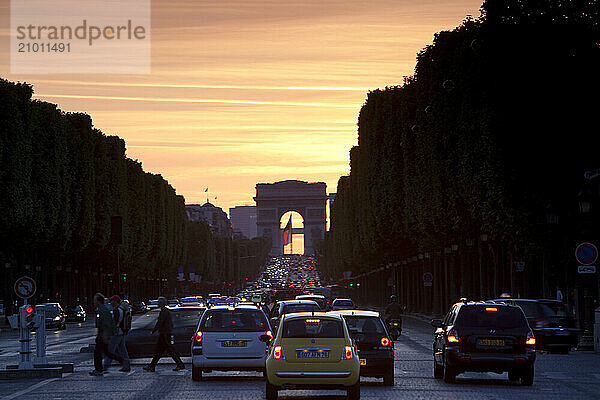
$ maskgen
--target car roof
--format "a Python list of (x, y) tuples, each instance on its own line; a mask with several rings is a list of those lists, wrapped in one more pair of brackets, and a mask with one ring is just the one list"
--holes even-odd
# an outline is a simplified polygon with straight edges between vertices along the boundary
[(338, 320), (342, 320), (342, 317), (339, 315), (326, 312), (297, 312), (299, 313), (294, 313), (286, 314), (282, 317), (285, 319), (300, 319), (310, 317), (326, 318)]
[(498, 299), (490, 300), (492, 302), (502, 302), (510, 300), (511, 301), (530, 302), (538, 302), (540, 301), (536, 299), (532, 299), (514, 298), (496, 298)]
[(335, 311), (331, 311), (327, 312), (330, 314), (334, 314), (342, 316), (350, 316), (371, 317), (380, 317), (380, 316), (379, 312), (374, 311), (362, 310), (337, 310)]
[(313, 304), (318, 305), (314, 300), (302, 299), (297, 299), (293, 300), (289, 300), (279, 301), (278, 304), (288, 305), (291, 304)]
[(336, 301), (346, 301), (353, 302), (352, 299), (346, 298), (337, 298), (333, 300), (334, 304)]
[(255, 305), (251, 304), (239, 304), (234, 306), (232, 305), (216, 305), (212, 307), (210, 307), (210, 310), (222, 310), (239, 309), (243, 309), (256, 310), (261, 309)]
[(326, 298), (322, 295), (316, 294), (306, 294), (302, 295), (298, 295), (297, 294), (296, 299), (301, 299), (310, 297), (319, 298)]

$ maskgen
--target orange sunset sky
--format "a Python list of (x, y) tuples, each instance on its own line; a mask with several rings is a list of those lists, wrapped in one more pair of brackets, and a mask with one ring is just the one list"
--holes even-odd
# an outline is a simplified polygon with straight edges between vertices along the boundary
[(348, 152), (357, 142), (357, 115), (369, 89), (401, 84), (403, 76), (412, 74), (417, 52), (432, 41), (435, 32), (458, 26), (467, 14), (478, 17), (481, 0), (342, 0), (248, 0), (244, 1), (154, 0), (152, 4), (152, 73), (148, 75), (91, 75), (77, 74), (43, 75), (11, 75), (8, 57), (9, 2), (5, 0), (0, 3), (1, 39), (1, 76), (12, 81), (23, 81), (33, 84), (37, 98), (57, 104), (65, 111), (81, 111), (91, 115), (96, 126), (108, 135), (118, 135), (126, 140), (128, 157), (140, 160), (147, 171), (162, 174), (190, 204), (206, 202), (205, 188), (210, 187), (210, 200), (228, 212), (229, 207), (253, 204), (256, 183), (293, 179), (327, 182), (329, 192), (335, 192), (339, 176), (349, 173)]

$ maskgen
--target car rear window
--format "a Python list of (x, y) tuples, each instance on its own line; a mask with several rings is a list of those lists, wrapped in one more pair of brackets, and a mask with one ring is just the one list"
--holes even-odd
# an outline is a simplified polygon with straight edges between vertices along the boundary
[[(196, 327), (205, 309), (200, 308), (198, 309), (184, 309), (170, 310), (174, 328), (183, 328)], [(137, 329), (150, 330), (154, 328), (159, 317), (160, 310), (155, 310), (148, 313), (141, 315), (132, 321), (132, 329)]]
[(344, 338), (343, 326), (341, 322), (337, 320), (314, 318), (308, 318), (306, 319), (294, 319), (286, 321), (284, 323), (282, 335), (283, 338)]
[(338, 300), (333, 303), (334, 306), (353, 306), (353, 302), (349, 300), (341, 300), (343, 301)]
[(573, 317), (570, 311), (566, 305), (562, 303), (556, 302), (540, 302), (540, 304), (542, 311), (546, 316), (553, 317)]
[(515, 301), (514, 303), (521, 308), (526, 316), (526, 317), (531, 318), (539, 316), (541, 313), (540, 306), (539, 308), (539, 303), (534, 301)]
[(282, 310), (282, 314), (285, 314), (301, 312), (311, 312), (315, 311), (317, 312), (321, 311), (320, 307), (316, 304), (290, 304), (288, 305), (284, 305), (283, 309)]
[(213, 332), (229, 332), (233, 331), (254, 332), (263, 332), (268, 330), (268, 324), (265, 316), (263, 312), (258, 310), (209, 310), (203, 318), (201, 325), (202, 331)]
[(529, 327), (522, 311), (514, 307), (495, 305), (477, 305), (475, 306), (466, 306), (461, 308), (459, 312), (455, 323), (457, 326), (464, 327), (496, 329), (503, 329), (524, 328)]
[(367, 335), (372, 334), (381, 335), (385, 333), (385, 330), (382, 321), (377, 317), (346, 316), (344, 316), (348, 329), (351, 333), (362, 334)]
[(45, 305), (45, 312), (47, 317), (54, 317), (59, 315), (59, 310), (57, 306), (55, 305)]

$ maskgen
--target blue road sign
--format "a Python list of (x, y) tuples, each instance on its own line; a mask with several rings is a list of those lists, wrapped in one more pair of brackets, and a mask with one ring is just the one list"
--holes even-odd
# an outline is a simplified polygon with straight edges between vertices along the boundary
[(588, 242), (585, 242), (578, 245), (575, 252), (575, 256), (578, 262), (583, 265), (590, 265), (596, 262), (598, 255), (598, 251), (597, 247), (593, 244)]

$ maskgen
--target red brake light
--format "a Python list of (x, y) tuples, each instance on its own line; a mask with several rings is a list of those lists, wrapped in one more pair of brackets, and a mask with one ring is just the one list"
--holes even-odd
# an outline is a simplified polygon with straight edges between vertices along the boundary
[(350, 359), (352, 359), (352, 350), (351, 346), (345, 346), (344, 349), (345, 358), (349, 360)]
[(320, 319), (306, 319), (306, 323), (320, 323)]
[(31, 314), (34, 310), (32, 306), (28, 306), (25, 310), (27, 314)]
[(383, 337), (380, 342), (382, 346), (386, 347), (390, 345), (390, 341), (387, 337)]
[(282, 358), (283, 356), (283, 351), (282, 346), (275, 346), (274, 348), (273, 357), (278, 360)]
[(197, 342), (202, 342), (202, 332), (200, 331), (198, 331), (195, 336), (196, 343)]
[(527, 335), (526, 341), (526, 345), (530, 345), (534, 346), (536, 344), (536, 340), (533, 334), (534, 333), (530, 331)]
[(457, 334), (455, 330), (450, 330), (452, 331), (448, 332), (447, 338), (447, 342), (449, 343), (453, 343), (454, 344), (459, 343), (459, 339)]
[(394, 322), (393, 325), (393, 326), (397, 326), (400, 324), (398, 322)]

